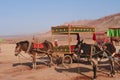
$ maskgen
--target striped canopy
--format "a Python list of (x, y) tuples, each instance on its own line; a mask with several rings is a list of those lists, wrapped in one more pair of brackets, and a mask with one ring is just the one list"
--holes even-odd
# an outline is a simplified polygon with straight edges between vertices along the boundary
[(120, 28), (109, 28), (107, 31), (107, 35), (110, 37), (120, 37)]

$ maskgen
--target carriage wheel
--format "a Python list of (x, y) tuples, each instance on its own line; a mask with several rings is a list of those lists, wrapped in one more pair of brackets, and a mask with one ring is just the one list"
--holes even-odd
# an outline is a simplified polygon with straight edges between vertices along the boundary
[(62, 63), (62, 58), (58, 56), (54, 56), (53, 58), (52, 56), (52, 61), (53, 63), (58, 65)]
[(72, 64), (73, 61), (71, 56), (69, 55), (65, 55), (62, 60), (62, 64), (65, 65)]

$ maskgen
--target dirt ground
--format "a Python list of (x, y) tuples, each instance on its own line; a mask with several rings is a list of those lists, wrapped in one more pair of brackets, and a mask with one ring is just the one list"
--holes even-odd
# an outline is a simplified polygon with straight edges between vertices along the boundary
[[(31, 69), (31, 60), (29, 55), (24, 53), (22, 54), (26, 57), (21, 57), (20, 60), (15, 56), (14, 55), (15, 44), (1, 44), (1, 50), (2, 50), (0, 54), (0, 80), (92, 80), (93, 75), (92, 68), (89, 63), (85, 64), (85, 62), (81, 62), (80, 64), (74, 63), (72, 65), (65, 67), (61, 65), (57, 66), (58, 65), (55, 65), (51, 67), (48, 66), (39, 60), (38, 59), (37, 69), (35, 70)], [(109, 72), (109, 68), (110, 69), (107, 61), (103, 61), (99, 62), (101, 63), (99, 67), (100, 68), (97, 73), (97, 80), (120, 80), (120, 73), (116, 73), (116, 75), (114, 77), (108, 76)], [(18, 63), (21, 62), (22, 62), (22, 64)]]

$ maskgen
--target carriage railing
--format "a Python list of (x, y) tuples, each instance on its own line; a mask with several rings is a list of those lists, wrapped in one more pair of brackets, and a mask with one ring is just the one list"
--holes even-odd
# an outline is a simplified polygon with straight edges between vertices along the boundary
[[(69, 52), (69, 46), (67, 45), (64, 45), (60, 46), (54, 47), (54, 51), (57, 52)], [(70, 48), (71, 52), (74, 52), (75, 45), (71, 45)]]

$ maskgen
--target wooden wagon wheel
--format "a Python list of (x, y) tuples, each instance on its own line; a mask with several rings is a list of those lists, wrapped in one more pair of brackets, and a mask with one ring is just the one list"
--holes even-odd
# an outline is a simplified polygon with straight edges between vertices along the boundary
[(62, 64), (65, 65), (73, 64), (72, 63), (73, 61), (71, 55), (65, 55), (62, 60)]

